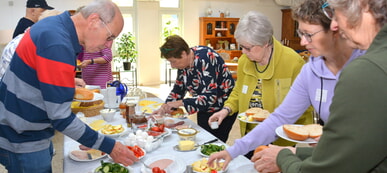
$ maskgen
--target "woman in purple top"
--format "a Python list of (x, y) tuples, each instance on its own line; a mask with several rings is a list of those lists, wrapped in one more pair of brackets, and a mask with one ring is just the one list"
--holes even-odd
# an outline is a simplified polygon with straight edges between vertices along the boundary
[(342, 38), (337, 28), (333, 30), (330, 29), (331, 20), (325, 16), (321, 8), (322, 4), (326, 1), (322, 0), (316, 1), (312, 0), (308, 0), (293, 10), (293, 18), (298, 21), (299, 25), (297, 31), (301, 39), (301, 43), (312, 55), (308, 63), (304, 65), (292, 86), (288, 94), (279, 107), (277, 107), (265, 121), (257, 126), (243, 138), (236, 140), (234, 145), (221, 152), (210, 155), (209, 162), (211, 165), (214, 160), (225, 159), (225, 168), (231, 160), (239, 155), (243, 155), (252, 150), (260, 145), (266, 145), (274, 141), (277, 137), (275, 131), (276, 128), (284, 124), (293, 124), (311, 104), (319, 115), (321, 125), (328, 120), (329, 112), (329, 107), (331, 103), (335, 86), (338, 80), (341, 70), (349, 63), (357, 57), (364, 54), (364, 51), (356, 50), (352, 49), (346, 39)]
[(90, 53), (83, 51), (83, 52), (79, 54), (78, 58), (81, 62), (81, 63), (78, 67), (82, 68), (82, 78), (86, 83), (88, 85), (97, 85), (101, 87), (102, 89), (106, 88), (106, 83), (109, 81), (113, 80), (111, 68), (112, 54), (111, 48), (106, 48), (98, 52)]

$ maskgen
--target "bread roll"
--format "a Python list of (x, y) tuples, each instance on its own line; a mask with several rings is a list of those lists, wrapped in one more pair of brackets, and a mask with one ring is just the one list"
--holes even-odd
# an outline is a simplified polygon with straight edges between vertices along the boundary
[(91, 91), (87, 89), (83, 88), (77, 88), (76, 87), (75, 92), (74, 98), (78, 100), (92, 100), (94, 96), (94, 93)]
[(269, 148), (269, 147), (265, 145), (261, 145), (257, 147), (254, 151), (254, 153), (260, 152), (261, 151), (267, 148)]
[(173, 115), (183, 115), (184, 114), (184, 110), (181, 108), (177, 108), (177, 109), (171, 112), (170, 114)]
[(303, 141), (309, 138), (314, 138), (318, 137), (322, 135), (322, 126), (318, 124), (311, 124), (302, 126), (298, 125), (292, 125), (286, 124), (288, 125), (283, 125), (283, 130), (287, 136), (291, 139), (302, 141)]
[(252, 120), (253, 119), (256, 121), (264, 121), (270, 114), (270, 112), (266, 110), (264, 110), (260, 108), (251, 108), (247, 110), (246, 110), (245, 114), (248, 116), (252, 116)]

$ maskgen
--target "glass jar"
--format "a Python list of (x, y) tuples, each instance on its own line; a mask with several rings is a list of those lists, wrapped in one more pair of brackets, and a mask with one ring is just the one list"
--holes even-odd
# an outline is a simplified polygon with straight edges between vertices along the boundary
[(195, 141), (196, 139), (196, 135), (198, 132), (196, 129), (192, 128), (184, 128), (177, 131), (177, 132), (179, 136), (181, 141)]

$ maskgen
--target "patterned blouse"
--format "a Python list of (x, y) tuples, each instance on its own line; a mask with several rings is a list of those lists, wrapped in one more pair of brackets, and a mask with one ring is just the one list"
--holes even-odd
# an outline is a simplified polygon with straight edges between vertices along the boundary
[[(178, 70), (178, 74), (175, 85), (166, 100), (166, 102), (181, 100), (183, 99), (184, 106), (188, 113), (191, 114), (198, 112), (216, 112), (220, 110), (234, 87), (235, 83), (230, 72), (221, 56), (212, 49), (204, 46), (199, 46), (191, 48), (195, 55), (194, 61), (194, 66), (192, 67)], [(184, 97), (188, 91), (191, 97), (185, 98)]]

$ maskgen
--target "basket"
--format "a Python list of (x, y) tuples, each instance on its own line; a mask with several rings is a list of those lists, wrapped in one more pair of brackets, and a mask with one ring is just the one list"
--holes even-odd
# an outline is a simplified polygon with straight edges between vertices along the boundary
[(100, 114), (100, 109), (101, 111), (104, 107), (104, 104), (106, 103), (102, 102), (99, 104), (94, 106), (88, 107), (73, 107), (71, 108), (73, 113), (75, 114), (79, 112), (80, 112), (84, 113), (85, 117), (92, 117)]

